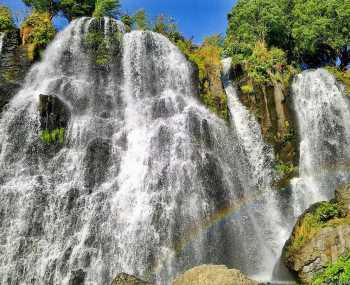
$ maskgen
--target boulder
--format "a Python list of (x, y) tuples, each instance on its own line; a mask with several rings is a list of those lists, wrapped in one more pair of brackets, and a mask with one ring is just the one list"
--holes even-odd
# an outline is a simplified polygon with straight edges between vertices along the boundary
[(295, 276), (304, 284), (309, 284), (316, 275), (323, 272), (326, 267), (336, 261), (350, 249), (350, 227), (349, 200), (349, 185), (338, 188), (336, 191), (336, 201), (318, 203), (313, 205), (300, 216), (293, 230), (290, 238), (286, 243), (283, 249), (282, 257), (284, 263)]
[(111, 285), (152, 285), (152, 284), (137, 278), (137, 277), (124, 273), (120, 273), (120, 274), (116, 276)]
[(172, 285), (256, 285), (259, 283), (252, 280), (242, 274), (239, 270), (233, 269), (229, 269), (223, 265), (201, 265), (190, 270), (186, 272), (182, 275), (175, 279)]

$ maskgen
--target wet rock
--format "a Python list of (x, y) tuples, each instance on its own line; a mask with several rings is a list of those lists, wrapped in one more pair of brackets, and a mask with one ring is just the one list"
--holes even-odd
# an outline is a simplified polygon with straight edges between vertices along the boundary
[(186, 272), (182, 275), (175, 279), (172, 285), (258, 285), (259, 283), (250, 279), (242, 274), (239, 270), (233, 269), (229, 269), (223, 265), (203, 265), (194, 268)]
[(113, 281), (111, 285), (152, 285), (152, 284), (137, 278), (137, 277), (124, 273), (120, 273)]
[(2, 51), (0, 55), (0, 113), (4, 107), (17, 92), (24, 83), (24, 78), (31, 66), (33, 62), (29, 59), (26, 47), (21, 45), (20, 40), (19, 30), (14, 29), (14, 30), (7, 32), (4, 38)]
[(69, 285), (83, 285), (85, 280), (86, 274), (82, 269), (78, 269), (80, 270), (72, 271), (70, 280), (69, 281)]
[(106, 176), (108, 168), (111, 164), (111, 146), (109, 141), (99, 138), (91, 141), (88, 146), (86, 153), (85, 162), (85, 183), (88, 188), (91, 188), (97, 186), (103, 182)]
[(40, 119), (41, 129), (53, 131), (51, 130), (62, 128), (66, 128), (70, 117), (70, 112), (67, 106), (56, 96), (40, 94), (39, 97), (39, 106), (38, 106), (40, 114)]

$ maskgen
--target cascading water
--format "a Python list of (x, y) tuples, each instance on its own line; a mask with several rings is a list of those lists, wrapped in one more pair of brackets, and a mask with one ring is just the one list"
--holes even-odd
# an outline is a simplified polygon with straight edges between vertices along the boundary
[(0, 32), (0, 55), (1, 55), (3, 47), (3, 42), (5, 37), (5, 33), (4, 32)]
[(296, 77), (293, 83), (293, 104), (296, 111), (300, 137), (300, 177), (292, 180), (293, 200), (293, 208), (297, 217), (300, 213), (313, 203), (331, 199), (337, 186), (350, 181), (350, 108), (349, 99), (342, 93), (342, 88), (336, 81), (334, 77), (324, 69), (318, 69), (311, 71), (306, 71)]
[[(121, 35), (124, 29), (121, 23), (106, 18), (101, 20), (82, 18), (71, 23), (48, 48), (42, 62), (33, 67), (22, 90), (13, 98), (1, 117), (0, 124), (0, 284), (109, 284), (116, 273), (126, 272), (167, 285), (179, 273), (193, 266), (205, 263), (225, 264), (236, 267), (251, 275), (271, 276), (273, 267), (278, 258), (284, 233), (270, 185), (272, 172), (270, 168), (271, 151), (262, 141), (257, 124), (239, 102), (230, 83), (225, 87), (229, 95), (232, 118), (232, 127), (208, 111), (196, 100), (191, 66), (179, 50), (164, 37), (156, 33), (139, 31)], [(69, 109), (70, 117), (65, 132), (65, 141), (58, 149), (45, 145), (40, 138), (41, 127), (38, 106), (40, 94), (55, 95)], [(101, 33), (105, 44), (96, 48), (95, 40)]]
[[(223, 81), (228, 100), (228, 105), (231, 115), (231, 124), (237, 136), (237, 140), (243, 154), (241, 157), (246, 160), (246, 163), (241, 162), (245, 167), (241, 168), (240, 177), (245, 178), (246, 193), (252, 196), (254, 201), (258, 201), (258, 212), (249, 210), (247, 214), (254, 223), (254, 227), (262, 229), (269, 233), (262, 234), (257, 232), (255, 238), (262, 238), (257, 245), (261, 247), (260, 251), (264, 252), (265, 268), (262, 272), (266, 275), (259, 278), (270, 281), (273, 270), (278, 264), (280, 253), (284, 243), (288, 236), (288, 228), (282, 218), (278, 205), (275, 189), (272, 189), (272, 185), (275, 174), (273, 170), (274, 158), (273, 151), (271, 147), (264, 143), (261, 131), (261, 128), (253, 114), (242, 104), (238, 96), (236, 88), (230, 77), (231, 59), (225, 59), (223, 62)], [(275, 276), (284, 278), (285, 276)], [(269, 237), (272, 239), (265, 239)]]

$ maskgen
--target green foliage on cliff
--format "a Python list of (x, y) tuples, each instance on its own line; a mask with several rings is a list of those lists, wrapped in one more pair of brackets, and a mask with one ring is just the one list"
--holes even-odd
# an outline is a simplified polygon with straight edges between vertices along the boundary
[(0, 5), (0, 32), (5, 32), (13, 29), (15, 26), (13, 21), (11, 12), (7, 7)]
[(335, 75), (336, 79), (342, 83), (343, 85), (344, 83), (346, 93), (349, 94), (350, 94), (350, 70), (344, 71), (342, 71), (338, 69), (331, 66), (328, 66), (326, 69), (331, 73)]
[(41, 140), (43, 143), (48, 145), (53, 144), (63, 144), (64, 142), (65, 129), (63, 128), (56, 128), (58, 129), (50, 130), (45, 130), (41, 131), (40, 136)]
[(350, 284), (350, 251), (348, 251), (348, 252), (339, 258), (333, 263), (328, 265), (321, 274), (317, 274), (313, 279), (311, 285), (318, 285), (327, 284), (334, 285), (332, 284), (342, 285), (346, 285)]
[(93, 13), (93, 17), (99, 18), (105, 16), (111, 17), (115, 17), (119, 14), (120, 4), (119, 0), (96, 0), (95, 7), (95, 9)]
[(309, 241), (318, 233), (321, 228), (329, 226), (333, 226), (341, 224), (346, 224), (350, 223), (350, 218), (347, 214), (346, 210), (340, 205), (335, 203), (329, 202), (322, 202), (317, 204), (301, 217), (294, 229), (293, 234), (285, 252), (286, 257), (296, 254), (299, 249), (302, 248), (305, 243)]
[(92, 31), (86, 34), (84, 39), (84, 43), (85, 47), (96, 65), (102, 67), (107, 67), (112, 61), (114, 56), (120, 52), (121, 41), (121, 37), (122, 37), (121, 33), (117, 31), (109, 35), (105, 35), (103, 32), (96, 30), (97, 31)]
[(51, 21), (51, 15), (47, 12), (43, 12), (43, 13), (35, 11), (25, 19), (21, 26), (21, 33), (23, 44), (27, 44), (30, 45), (28, 49), (29, 54), (29, 58), (34, 59), (36, 53), (42, 49), (43, 49), (51, 42), (55, 35), (56, 31)]
[(198, 70), (199, 88), (199, 95), (204, 104), (209, 107), (209, 109), (218, 115), (222, 118), (227, 120), (228, 118), (227, 98), (222, 86), (221, 79), (221, 58), (222, 48), (221, 46), (222, 40), (220, 35), (216, 35), (206, 38), (201, 46), (194, 46), (192, 41), (183, 39), (174, 42), (190, 61), (194, 63)]

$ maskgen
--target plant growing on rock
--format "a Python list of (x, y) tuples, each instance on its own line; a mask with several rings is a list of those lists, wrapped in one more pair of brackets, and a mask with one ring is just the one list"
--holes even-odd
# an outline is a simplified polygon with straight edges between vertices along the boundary
[(312, 281), (312, 285), (332, 284), (342, 285), (346, 285), (350, 284), (350, 251), (348, 251), (348, 252), (339, 258), (334, 263), (330, 264), (326, 267), (322, 273), (318, 274), (314, 277)]
[(22, 44), (28, 45), (29, 58), (34, 59), (37, 52), (43, 49), (51, 42), (55, 35), (56, 31), (51, 21), (51, 15), (47, 12), (42, 13), (35, 11), (29, 16), (28, 16), (21, 26), (21, 30)]

